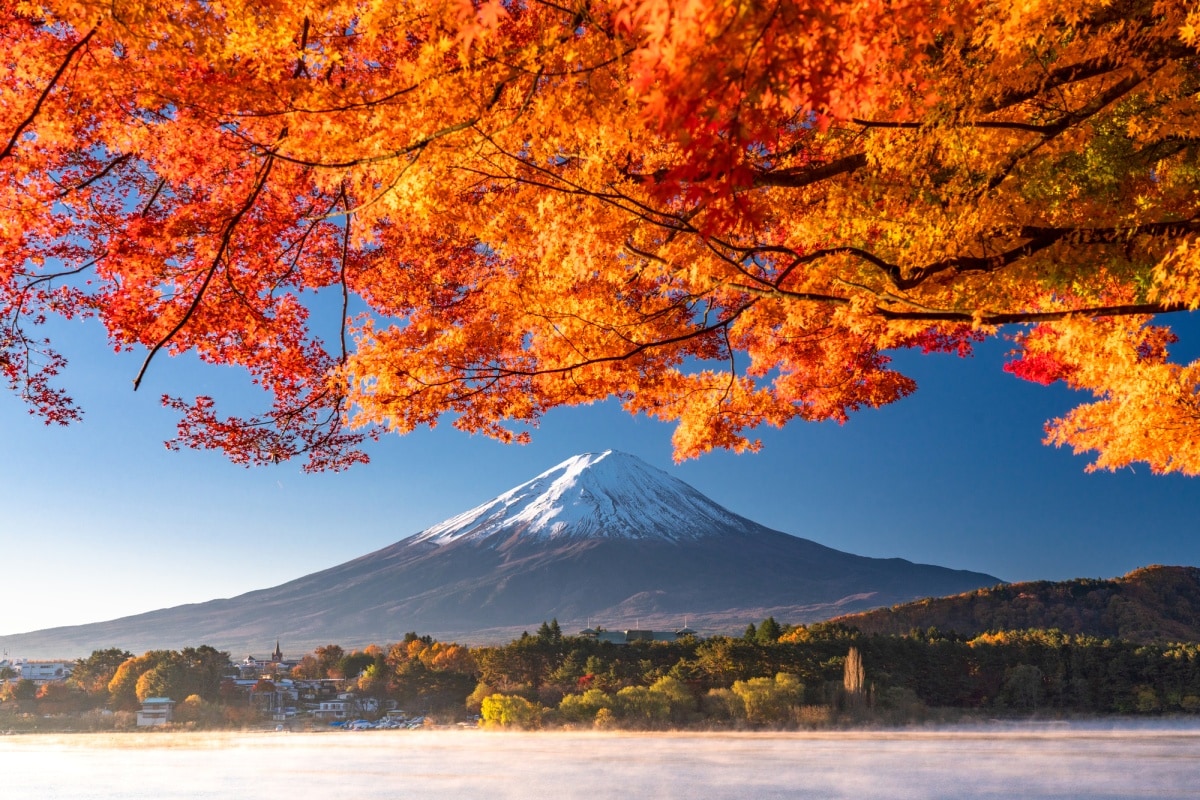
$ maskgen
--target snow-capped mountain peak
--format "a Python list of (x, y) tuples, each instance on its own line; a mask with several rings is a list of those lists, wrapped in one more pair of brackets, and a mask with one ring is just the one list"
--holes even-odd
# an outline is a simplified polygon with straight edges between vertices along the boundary
[(631, 455), (612, 451), (577, 455), (487, 502), (418, 533), (413, 540), (442, 544), (463, 540), (481, 540), (501, 536), (504, 541), (517, 534), (521, 539), (558, 540), (590, 538), (688, 540), (755, 527), (754, 523), (719, 506), (689, 485)]

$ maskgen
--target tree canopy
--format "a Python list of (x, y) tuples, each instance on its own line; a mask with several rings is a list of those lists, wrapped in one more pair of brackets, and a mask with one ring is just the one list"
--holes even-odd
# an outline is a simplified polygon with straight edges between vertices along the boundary
[(1013, 374), (1091, 392), (1096, 399), (1047, 424), (1047, 441), (1095, 453), (1094, 469), (1146, 462), (1157, 472), (1200, 473), (1200, 364), (1169, 361), (1173, 335), (1159, 316), (1200, 306), (1200, 220), (1196, 217), (1200, 11), (1172, 0), (1075, 0), (1031, 5), (993, 0), (590, 0), (307, 0), (17, 0), (0, 8), (0, 371), (47, 422), (71, 422), (80, 412), (54, 379), (65, 363), (36, 329), (49, 315), (99, 317), (115, 347), (146, 352), (136, 389), (159, 354), (192, 351), (208, 362), (241, 366), (271, 399), (260, 416), (223, 416), (209, 396), (162, 398), (182, 415), (172, 446), (215, 448), (248, 465), (306, 456), (306, 469), (342, 468), (363, 459), (362, 438), (449, 420), (460, 429), (519, 441), (548, 409), (617, 397), (629, 412), (674, 422), (676, 457), (757, 447), (752, 429), (797, 420), (833, 420), (910, 395), (916, 384), (889, 366), (888, 351), (904, 348), (965, 354), (986, 336), (1014, 336)]

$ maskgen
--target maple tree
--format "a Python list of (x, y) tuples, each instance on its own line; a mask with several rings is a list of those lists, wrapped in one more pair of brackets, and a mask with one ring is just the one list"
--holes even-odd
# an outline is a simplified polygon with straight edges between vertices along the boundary
[[(618, 397), (628, 411), (676, 422), (675, 453), (682, 459), (714, 447), (755, 448), (749, 430), (799, 419), (832, 420), (909, 395), (916, 384), (889, 367), (889, 349), (966, 353), (986, 336), (1015, 335), (1013, 374), (1041, 382), (1060, 380), (1097, 398), (1048, 425), (1048, 441), (1097, 453), (1096, 468), (1146, 461), (1158, 472), (1200, 473), (1200, 367), (1169, 362), (1163, 315), (1200, 306), (1200, 249), (1197, 245), (1197, 11), (1182, 2), (1071, 0), (1040, 5), (981, 0), (571, 0), (307, 0), (3, 0), (0, 24), (0, 371), (48, 422), (70, 422), (80, 412), (54, 380), (64, 361), (36, 331), (48, 315), (99, 317), (115, 348), (146, 350), (136, 389), (159, 354), (192, 351), (208, 362), (239, 365), (272, 399), (261, 416), (223, 417), (210, 397), (163, 397), (182, 416), (173, 445), (223, 449), (236, 463), (257, 464), (306, 455), (306, 469), (342, 468), (363, 459), (362, 437), (439, 422), (511, 441), (550, 408)], [(332, 322), (312, 315), (334, 305)]]

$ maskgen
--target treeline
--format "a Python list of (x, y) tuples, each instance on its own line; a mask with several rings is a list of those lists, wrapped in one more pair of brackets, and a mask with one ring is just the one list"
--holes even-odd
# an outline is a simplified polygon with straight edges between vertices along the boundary
[(927, 629), (900, 636), (867, 635), (843, 625), (826, 623), (783, 630), (770, 617), (740, 638), (724, 637), (668, 643), (639, 643), (618, 647), (584, 639), (538, 633), (497, 648), (479, 648), (480, 684), (472, 698), (493, 697), (492, 704), (480, 703), (484, 719), (499, 724), (618, 724), (631, 727), (664, 727), (676, 725), (815, 725), (840, 721), (901, 722), (923, 718), (933, 710), (983, 711), (990, 715), (1038, 712), (1092, 714), (1200, 713), (1200, 644), (1148, 645), (1040, 630), (1002, 632), (969, 638)]
[[(572, 726), (637, 728), (804, 727), (872, 721), (899, 723), (952, 713), (1021, 714), (1151, 714), (1200, 712), (1200, 644), (1154, 645), (1037, 630), (992, 633), (968, 638), (931, 629), (895, 636), (868, 634), (835, 622), (786, 628), (768, 618), (742, 636), (619, 645), (563, 634), (556, 620), (503, 646), (466, 647), (410, 633), (399, 643), (348, 652), (335, 644), (320, 648), (281, 678), (341, 678), (359, 696), (392, 701), (411, 713), (451, 722), (476, 713), (487, 726)], [(0, 694), (0, 708), (47, 714), (129, 710), (148, 696), (167, 696), (179, 701), (183, 720), (206, 725), (238, 725), (255, 719), (243, 693), (230, 692), (228, 655), (206, 646), (175, 651), (155, 651), (138, 656), (116, 649), (99, 651), (77, 662), (69, 681), (37, 687), (11, 681)]]

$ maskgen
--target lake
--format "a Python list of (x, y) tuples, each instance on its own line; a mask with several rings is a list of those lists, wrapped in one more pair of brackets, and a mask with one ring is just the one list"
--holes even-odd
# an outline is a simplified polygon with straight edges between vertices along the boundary
[(925, 730), (800, 733), (596, 733), (586, 732), (384, 731), (309, 733), (150, 733), (0, 736), (0, 795), (6, 799), (155, 800), (262, 797), (308, 800), (395, 798), (512, 798), (612, 800), (635, 798), (943, 798), (959, 800), (974, 798), (1196, 798), (1200, 792), (1200, 725), (1154, 727), (1124, 723), (1059, 726), (1004, 725)]

